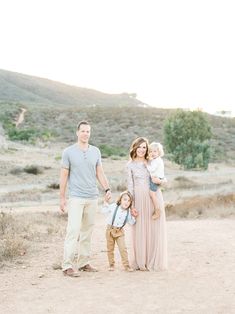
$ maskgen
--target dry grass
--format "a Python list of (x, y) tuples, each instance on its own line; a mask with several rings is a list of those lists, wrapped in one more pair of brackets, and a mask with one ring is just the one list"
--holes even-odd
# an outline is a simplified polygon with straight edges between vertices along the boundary
[(40, 243), (43, 241), (48, 241), (51, 237), (56, 236), (61, 236), (64, 231), (65, 221), (65, 217), (60, 215), (56, 213), (48, 213), (50, 212), (41, 213), (25, 214), (27, 213), (20, 214), (16, 214), (0, 212), (0, 217), (0, 262), (8, 261), (24, 255), (28, 253), (33, 249), (35, 250), (36, 243)]
[(235, 193), (230, 193), (226, 195), (219, 195), (219, 194), (211, 196), (196, 196), (186, 199), (179, 203), (173, 204), (166, 204), (166, 212), (168, 216), (177, 216), (183, 218), (197, 218), (209, 216), (217, 217), (221, 218), (235, 216), (235, 206), (234, 208), (235, 200)]
[(182, 189), (186, 188), (186, 189), (198, 186), (198, 184), (192, 180), (184, 176), (176, 176), (174, 180), (176, 181), (176, 185), (175, 183), (174, 188), (178, 188)]
[(7, 193), (1, 196), (0, 201), (1, 202), (12, 202), (12, 203), (16, 202), (25, 201), (25, 200), (30, 201), (40, 201), (41, 199), (41, 190), (37, 189), (30, 189), (32, 190), (28, 190), (12, 191)]
[(18, 220), (11, 214), (1, 212), (0, 215), (0, 233), (1, 237), (0, 244), (0, 261), (7, 260), (11, 259), (24, 253), (27, 247), (26, 242), (24, 238), (25, 229), (25, 225), (20, 224)]

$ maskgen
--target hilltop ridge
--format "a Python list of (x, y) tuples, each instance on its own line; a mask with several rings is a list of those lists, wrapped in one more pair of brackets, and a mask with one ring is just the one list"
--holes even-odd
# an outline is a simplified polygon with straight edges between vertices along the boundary
[(0, 69), (0, 101), (11, 102), (23, 102), (29, 105), (38, 104), (47, 106), (50, 105), (84, 106), (101, 105), (109, 106), (124, 105), (143, 105), (143, 103), (137, 99), (136, 100), (135, 94), (128, 93), (116, 94), (108, 94), (96, 90), (74, 86), (47, 79), (14, 72), (4, 70)]

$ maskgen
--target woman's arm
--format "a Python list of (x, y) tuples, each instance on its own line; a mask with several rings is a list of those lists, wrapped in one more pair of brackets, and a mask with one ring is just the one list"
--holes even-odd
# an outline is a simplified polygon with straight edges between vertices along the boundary
[(131, 194), (133, 198), (134, 196), (134, 183), (132, 170), (129, 164), (127, 166), (127, 182), (128, 190)]

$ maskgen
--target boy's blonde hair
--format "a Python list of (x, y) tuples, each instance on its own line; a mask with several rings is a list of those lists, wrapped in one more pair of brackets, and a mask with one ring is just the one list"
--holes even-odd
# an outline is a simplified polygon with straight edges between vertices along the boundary
[(133, 200), (133, 198), (131, 194), (128, 190), (124, 191), (119, 195), (119, 196), (116, 203), (118, 206), (121, 204), (121, 200), (124, 195), (127, 195), (130, 199), (130, 204), (129, 208), (131, 208)]
[(158, 142), (152, 142), (149, 146), (150, 149), (153, 148), (157, 149), (159, 153), (159, 156), (162, 157), (164, 156), (164, 152), (162, 144)]

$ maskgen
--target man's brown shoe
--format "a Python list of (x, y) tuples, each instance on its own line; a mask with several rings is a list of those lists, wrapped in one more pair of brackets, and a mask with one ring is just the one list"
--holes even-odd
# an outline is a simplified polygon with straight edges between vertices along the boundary
[(94, 268), (89, 264), (87, 264), (84, 266), (79, 268), (79, 271), (93, 272), (97, 272), (98, 270)]
[(64, 269), (63, 273), (65, 276), (74, 277), (80, 277), (80, 274), (72, 269), (73, 268), (69, 268), (65, 270)]

